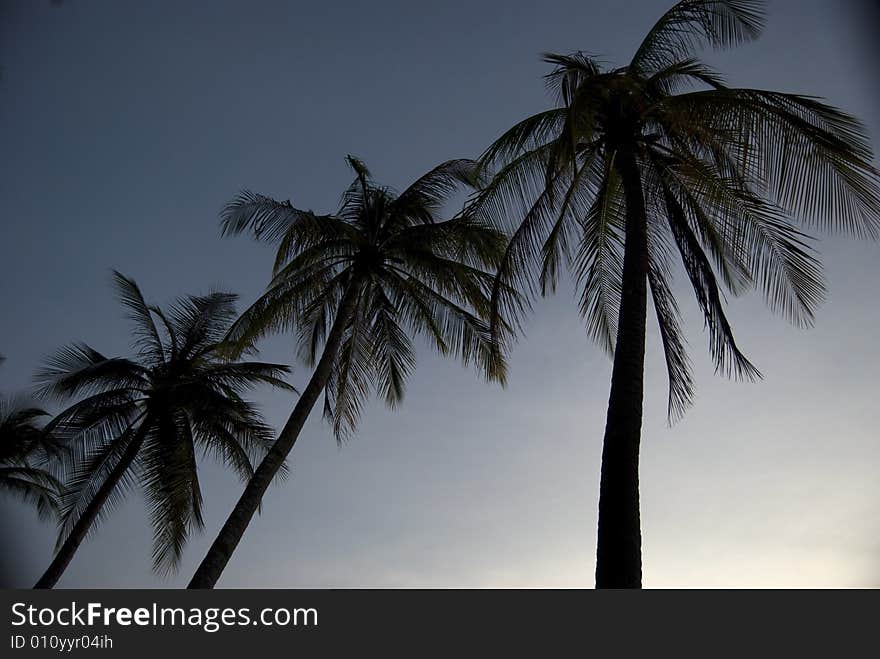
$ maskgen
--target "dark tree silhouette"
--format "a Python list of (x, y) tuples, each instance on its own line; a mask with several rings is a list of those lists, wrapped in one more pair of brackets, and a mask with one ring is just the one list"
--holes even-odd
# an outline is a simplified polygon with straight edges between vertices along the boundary
[[(51, 434), (44, 431), (41, 420), (49, 416), (48, 412), (25, 402), (23, 398), (9, 397), (0, 397), (0, 489), (35, 507), (40, 518), (45, 519), (58, 512), (58, 500), (63, 487), (47, 465), (61, 453), (62, 448)], [(0, 364), (5, 360), (0, 355)]]
[(505, 237), (474, 214), (461, 214), (442, 222), (437, 217), (452, 193), (474, 182), (474, 162), (456, 159), (439, 165), (399, 194), (375, 184), (363, 163), (349, 155), (348, 162), (356, 176), (335, 214), (319, 215), (245, 190), (223, 212), (223, 232), (230, 235), (250, 231), (256, 238), (278, 244), (272, 280), (266, 293), (237, 321), (229, 336), (244, 346), (270, 332), (297, 329), (303, 359), (315, 369), (276, 442), (259, 467), (191, 581), (189, 588), (213, 588), (257, 509), (271, 479), (293, 447), (306, 420), (322, 391), (325, 395), (324, 413), (332, 422), (338, 439), (354, 430), (363, 402), (374, 388), (392, 408), (402, 400), (406, 378), (416, 363), (411, 334), (425, 336), (442, 353), (457, 353), (465, 363), (479, 362), (488, 378), (504, 379), (504, 364), (490, 349), (488, 326), (480, 317), (487, 309), (493, 277), (484, 268), (495, 269), (505, 245)]
[(141, 485), (149, 504), (154, 535), (153, 568), (167, 572), (176, 569), (188, 535), (203, 526), (196, 454), (213, 454), (246, 480), (253, 474), (252, 459), (264, 453), (273, 435), (252, 404), (240, 397), (244, 391), (261, 383), (292, 390), (281, 378), (289, 371), (286, 366), (228, 359), (222, 339), (235, 317), (235, 295), (220, 292), (182, 298), (166, 310), (147, 304), (134, 281), (114, 272), (116, 290), (134, 326), (136, 359), (107, 357), (85, 344), (74, 344), (59, 351), (38, 375), (43, 394), (65, 401), (77, 400), (47, 425), (71, 451), (65, 466), (67, 477), (57, 553), (35, 588), (54, 587), (84, 539), (134, 485)]
[(796, 224), (876, 239), (880, 225), (880, 198), (869, 142), (859, 121), (816, 98), (765, 90), (732, 88), (692, 54), (701, 46), (728, 47), (756, 38), (763, 28), (763, 2), (752, 0), (686, 0), (673, 6), (651, 29), (627, 66), (606, 70), (584, 53), (544, 55), (553, 68), (545, 80), (557, 98), (555, 107), (523, 120), (498, 138), (481, 157), (481, 165), (498, 173), (474, 202), (474, 209), (511, 225), (512, 237), (500, 267), (491, 301), (490, 320), (496, 351), (507, 350), (529, 305), (510, 291), (524, 288), (532, 295), (553, 291), (560, 268), (569, 266), (580, 287), (580, 309), (592, 337), (613, 355), (613, 371), (602, 455), (596, 574), (597, 587), (641, 587), (641, 546), (638, 475), (642, 411), (647, 298), (653, 301), (669, 375), (669, 415), (672, 422), (691, 404), (693, 384), (671, 283), (673, 262), (680, 259), (703, 314), (717, 371), (736, 378), (758, 379), (759, 373), (738, 348), (724, 310), (722, 288), (736, 294), (758, 287), (771, 307), (799, 326), (809, 326), (824, 293), (820, 267), (807, 235)]

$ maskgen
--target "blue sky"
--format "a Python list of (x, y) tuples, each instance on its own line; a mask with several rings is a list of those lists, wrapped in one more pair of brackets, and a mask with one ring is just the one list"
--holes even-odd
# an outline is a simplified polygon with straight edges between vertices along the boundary
[[(378, 180), (400, 188), (443, 159), (476, 156), (502, 129), (551, 102), (543, 91), (540, 52), (586, 50), (613, 64), (624, 62), (669, 1), (351, 2), (109, 2), (68, 0), (57, 7), (46, 1), (4, 3), (0, 17), (0, 197), (3, 201), (0, 290), (6, 311), (0, 319), (0, 391), (22, 391), (40, 360), (70, 340), (85, 340), (110, 355), (128, 352), (128, 327), (108, 285), (111, 267), (134, 277), (153, 302), (221, 286), (252, 301), (266, 282), (272, 254), (257, 244), (219, 237), (217, 213), (243, 186), (320, 211), (331, 211), (350, 176), (343, 159), (349, 152), (366, 160)], [(371, 402), (355, 439), (338, 449), (328, 427), (314, 414), (292, 454), (292, 478), (272, 487), (219, 585), (303, 587), (592, 586), (599, 463), (611, 368), (605, 354), (589, 342), (568, 285), (555, 296), (540, 302), (511, 358), (510, 384), (504, 391), (422, 346), (403, 408), (393, 413)], [(701, 322), (686, 288), (679, 285), (698, 387), (697, 405), (672, 429), (665, 422), (666, 382), (655, 327), (649, 323), (641, 479), (645, 586), (880, 586), (880, 449), (876, 400), (879, 246), (824, 236), (819, 241), (830, 294), (812, 330), (798, 330), (766, 310), (758, 294), (729, 301), (737, 340), (767, 378), (759, 384), (731, 383), (713, 375)], [(706, 54), (732, 84), (820, 95), (865, 120), (872, 135), (880, 135), (876, 49), (865, 34), (866, 18), (855, 1), (775, 0), (763, 39), (732, 52)], [(191, 541), (179, 574), (165, 579), (149, 573), (150, 536), (143, 499), (135, 492), (78, 552), (60, 587), (172, 587), (185, 584), (242, 489), (235, 479), (208, 461), (202, 470), (207, 532)], [(54, 530), (18, 504), (2, 501), (4, 570), (18, 587), (32, 584), (50, 559)], [(270, 422), (279, 427), (293, 404), (285, 393), (257, 393)], [(281, 336), (265, 342), (262, 357), (294, 364), (293, 338)], [(294, 384), (306, 382), (308, 369), (295, 364)]]

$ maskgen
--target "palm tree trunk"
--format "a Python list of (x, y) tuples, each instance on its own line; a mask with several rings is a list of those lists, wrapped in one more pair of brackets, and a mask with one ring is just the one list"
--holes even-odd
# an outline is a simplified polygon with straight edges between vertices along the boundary
[(642, 415), (646, 317), (647, 239), (646, 213), (640, 174), (634, 153), (630, 150), (622, 150), (617, 153), (616, 167), (622, 181), (626, 202), (626, 221), (621, 303), (614, 356), (612, 378), (602, 456), (598, 525), (596, 588), (641, 588), (641, 543), (639, 501), (639, 450)]
[(266, 490), (292, 449), (311, 411), (327, 383), (342, 342), (346, 325), (358, 302), (359, 282), (353, 278), (342, 299), (333, 324), (326, 340), (322, 354), (313, 374), (298, 400), (290, 416), (274, 444), (255, 471), (230, 515), (188, 585), (188, 589), (213, 588), (221, 575), (258, 507)]
[[(139, 429), (137, 433), (113, 469), (79, 518), (68, 536), (56, 554), (50, 565), (35, 585), (34, 589), (50, 589), (54, 587), (68, 566), (98, 515), (122, 477), (131, 466), (142, 446), (144, 439), (144, 433)], [(142, 423), (141, 428), (147, 428), (146, 424)]]

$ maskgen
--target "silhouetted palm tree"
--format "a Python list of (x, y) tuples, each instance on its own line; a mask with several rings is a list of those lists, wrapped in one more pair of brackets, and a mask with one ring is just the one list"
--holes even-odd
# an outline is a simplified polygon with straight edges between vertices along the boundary
[(487, 324), (478, 317), (486, 312), (493, 276), (483, 268), (494, 269), (504, 249), (505, 237), (474, 215), (460, 214), (445, 222), (436, 219), (444, 204), (463, 185), (473, 184), (474, 162), (462, 160), (449, 161), (437, 167), (399, 194), (374, 184), (365, 165), (350, 155), (347, 160), (356, 176), (335, 214), (321, 216), (246, 190), (223, 211), (223, 230), (227, 235), (250, 231), (259, 239), (278, 244), (272, 280), (266, 293), (237, 321), (230, 335), (244, 346), (270, 332), (298, 329), (302, 357), (315, 369), (271, 451), (265, 457), (191, 581), (190, 588), (213, 587), (242, 536), (271, 479), (289, 453), (320, 394), (325, 391), (325, 415), (331, 419), (338, 439), (354, 429), (363, 401), (374, 388), (391, 407), (403, 398), (405, 380), (416, 363), (410, 333), (426, 336), (441, 353), (457, 353), (465, 363), (479, 362), (489, 378), (503, 379), (504, 363), (492, 357)]
[[(42, 418), (48, 416), (48, 412), (28, 404), (21, 399), (9, 397), (0, 397), (0, 488), (35, 507), (40, 518), (46, 518), (58, 511), (58, 499), (63, 486), (45, 465), (60, 453), (61, 448), (49, 433), (44, 432), (40, 422)], [(6, 359), (0, 354), (0, 364)]]
[(647, 297), (650, 290), (668, 367), (670, 422), (691, 403), (693, 386), (676, 304), (669, 285), (675, 258), (680, 258), (703, 314), (717, 371), (752, 380), (760, 375), (738, 348), (724, 312), (722, 286), (734, 294), (759, 287), (770, 306), (798, 325), (809, 325), (824, 292), (820, 268), (807, 237), (794, 223), (866, 237), (877, 237), (880, 203), (870, 144), (859, 121), (815, 98), (777, 92), (727, 87), (716, 73), (692, 55), (700, 45), (731, 46), (757, 37), (763, 28), (763, 3), (755, 0), (686, 0), (675, 5), (652, 28), (627, 66), (607, 70), (583, 53), (544, 56), (554, 67), (545, 79), (558, 100), (555, 107), (520, 122), (495, 141), (481, 158), (482, 166), (495, 168), (498, 174), (475, 201), (475, 208), (501, 221), (511, 220), (512, 239), (500, 266), (489, 318), (498, 351), (507, 349), (528, 306), (508, 291), (525, 286), (532, 295), (554, 290), (559, 269), (568, 264), (579, 283), (581, 311), (592, 337), (613, 355), (613, 372), (602, 455), (596, 581), (598, 587), (638, 587), (642, 584), (638, 478)]
[(246, 480), (253, 474), (251, 459), (264, 452), (272, 438), (272, 430), (263, 423), (255, 407), (240, 396), (249, 388), (262, 384), (293, 390), (281, 379), (289, 370), (283, 365), (228, 360), (223, 339), (235, 316), (235, 295), (220, 292), (182, 298), (165, 311), (146, 302), (134, 281), (114, 272), (114, 284), (134, 326), (136, 359), (107, 357), (85, 344), (74, 344), (59, 351), (38, 375), (43, 394), (64, 400), (79, 399), (47, 425), (71, 448), (58, 552), (35, 588), (51, 588), (57, 582), (84, 538), (132, 487), (140, 484), (149, 503), (153, 533), (153, 568), (167, 572), (176, 568), (190, 531), (203, 527), (196, 453), (213, 454)]

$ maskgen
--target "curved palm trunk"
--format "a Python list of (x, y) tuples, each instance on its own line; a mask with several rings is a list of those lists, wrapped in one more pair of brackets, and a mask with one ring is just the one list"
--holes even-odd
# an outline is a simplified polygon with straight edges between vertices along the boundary
[(596, 588), (641, 588), (641, 543), (639, 501), (639, 450), (642, 415), (646, 315), (647, 241), (646, 213), (639, 170), (634, 154), (630, 151), (619, 151), (616, 160), (616, 168), (621, 177), (626, 200), (626, 222), (621, 304), (614, 356), (611, 387), (603, 445), (600, 488), (596, 577)]
[(54, 587), (66, 569), (110, 495), (124, 474), (131, 466), (139, 452), (144, 440), (143, 434), (139, 431), (123, 454), (118, 462), (77, 521), (69, 535), (56, 554), (50, 565), (35, 585), (34, 589), (50, 589)]
[(328, 381), (332, 367), (341, 345), (347, 321), (356, 306), (358, 298), (358, 282), (352, 281), (342, 299), (332, 327), (327, 337), (323, 352), (314, 372), (277, 439), (256, 470), (214, 542), (189, 583), (188, 589), (213, 588), (223, 571), (258, 507), (266, 490), (294, 445), (307, 418)]

